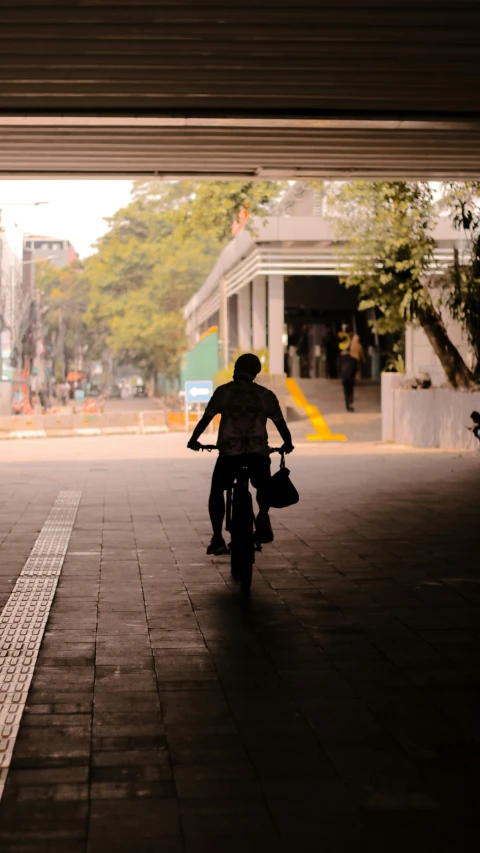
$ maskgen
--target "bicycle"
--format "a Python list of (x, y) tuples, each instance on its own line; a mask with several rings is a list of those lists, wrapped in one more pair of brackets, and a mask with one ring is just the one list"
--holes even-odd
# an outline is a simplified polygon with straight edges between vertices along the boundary
[[(255, 531), (255, 517), (252, 498), (249, 488), (249, 474), (247, 460), (242, 460), (242, 466), (232, 485), (227, 492), (226, 515), (226, 528), (231, 537), (229, 547), (232, 579), (240, 581), (242, 592), (246, 594), (250, 592), (255, 554), (263, 549)], [(200, 445), (200, 449), (210, 451), (218, 449), (216, 445)], [(269, 448), (270, 454), (277, 452), (283, 454), (283, 450), (279, 448)]]

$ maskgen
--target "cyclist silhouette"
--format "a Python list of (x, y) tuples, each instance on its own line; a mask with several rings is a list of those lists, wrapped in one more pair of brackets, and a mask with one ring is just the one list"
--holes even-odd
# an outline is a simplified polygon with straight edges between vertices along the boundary
[(294, 450), (290, 432), (284, 418), (276, 394), (253, 381), (261, 369), (261, 363), (256, 355), (249, 353), (239, 357), (235, 364), (233, 380), (217, 388), (207, 406), (204, 415), (194, 430), (187, 446), (196, 452), (200, 449), (199, 438), (208, 426), (215, 415), (220, 414), (221, 418), (217, 445), (220, 453), (213, 472), (209, 504), (209, 512), (213, 530), (212, 539), (206, 553), (217, 555), (229, 553), (222, 534), (225, 506), (224, 492), (230, 488), (241, 466), (247, 464), (252, 485), (256, 488), (259, 510), (256, 520), (257, 539), (265, 544), (274, 540), (269, 516), (270, 502), (270, 458), (266, 425), (268, 417), (273, 421), (284, 443), (282, 449), (286, 454)]

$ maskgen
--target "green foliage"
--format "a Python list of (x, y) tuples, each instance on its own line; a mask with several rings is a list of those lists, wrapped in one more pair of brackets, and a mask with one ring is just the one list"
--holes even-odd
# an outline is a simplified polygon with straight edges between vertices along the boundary
[(268, 202), (281, 191), (278, 184), (246, 182), (239, 183), (178, 181), (174, 182), (135, 182), (130, 204), (109, 220), (110, 229), (97, 243), (97, 253), (87, 260), (86, 269), (90, 283), (90, 302), (86, 315), (87, 324), (106, 329), (106, 342), (119, 362), (132, 362), (150, 373), (160, 372), (169, 379), (178, 375), (179, 363), (185, 343), (182, 308), (206, 278), (231, 230), (232, 223), (247, 203), (250, 213), (259, 214), (268, 211)]
[(243, 209), (247, 208), (249, 216), (246, 225), (248, 230), (251, 226), (251, 216), (267, 216), (271, 209), (272, 202), (276, 201), (282, 190), (283, 185), (276, 182), (248, 181), (250, 182), (204, 182), (197, 185), (195, 192), (195, 202), (186, 213), (186, 226), (192, 232), (212, 235), (221, 243), (226, 242), (232, 236), (232, 226)]
[(372, 324), (379, 334), (402, 331), (406, 323), (415, 321), (424, 310), (431, 307), (431, 297), (426, 283), (433, 256), (434, 241), (430, 233), (434, 225), (431, 187), (425, 182), (378, 182), (357, 181), (333, 186), (329, 194), (329, 201), (336, 215), (335, 221), (337, 236), (343, 243), (339, 252), (342, 272), (341, 279), (347, 287), (357, 287), (360, 298), (360, 309), (376, 308), (380, 313)]
[(332, 203), (338, 213), (337, 234), (343, 241), (342, 255), (344, 284), (359, 288), (361, 309), (374, 308), (378, 312), (372, 326), (379, 333), (402, 333), (406, 323), (420, 323), (443, 367), (449, 383), (455, 388), (470, 388), (473, 376), (450, 338), (440, 311), (438, 298), (434, 301), (433, 295), (439, 286), (439, 275), (432, 290), (433, 278), (430, 273), (433, 262), (434, 240), (432, 234), (434, 223), (434, 208), (431, 186), (425, 182), (359, 182), (342, 185), (332, 193)]
[(406, 369), (405, 365), (405, 361), (403, 355), (399, 353), (394, 352), (394, 353), (389, 354), (386, 365), (385, 370), (387, 372), (392, 372), (396, 373), (405, 374)]
[(67, 372), (74, 364), (77, 357), (85, 351), (91, 357), (98, 357), (98, 347), (102, 342), (97, 330), (88, 329), (85, 323), (85, 313), (89, 300), (89, 283), (82, 266), (79, 262), (57, 269), (48, 261), (38, 261), (36, 267), (35, 285), (39, 291), (39, 300), (44, 332), (44, 340), (53, 360), (54, 374), (57, 381), (63, 381)]
[(443, 186), (443, 202), (453, 214), (454, 225), (462, 234), (466, 241), (467, 251), (461, 254), (456, 249), (454, 255), (454, 263), (443, 280), (445, 301), (453, 317), (463, 325), (467, 333), (468, 339), (475, 355), (475, 375), (480, 376), (480, 200), (480, 182), (449, 182)]

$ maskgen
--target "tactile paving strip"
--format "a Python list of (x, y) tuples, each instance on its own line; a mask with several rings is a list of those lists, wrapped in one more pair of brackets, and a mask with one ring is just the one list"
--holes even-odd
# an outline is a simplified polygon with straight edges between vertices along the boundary
[(80, 491), (61, 491), (37, 539), (29, 557), (0, 616), (0, 799), (3, 793), (14, 747), (45, 628), (68, 546), (81, 496)]

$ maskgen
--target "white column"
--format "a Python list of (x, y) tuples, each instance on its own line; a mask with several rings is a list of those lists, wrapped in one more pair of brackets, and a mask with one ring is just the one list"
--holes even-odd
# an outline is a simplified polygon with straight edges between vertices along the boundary
[(284, 374), (284, 350), (282, 336), (283, 338), (284, 320), (284, 279), (283, 275), (274, 274), (269, 276), (268, 285), (268, 339), (269, 361), (269, 370), (270, 374)]
[(226, 291), (226, 283), (223, 276), (219, 283), (219, 294), (220, 298), (219, 313), (219, 346), (222, 362), (221, 366), (223, 370), (228, 366), (229, 344), (228, 306), (228, 301)]
[(238, 293), (238, 343), (239, 347), (242, 351), (247, 352), (251, 349), (251, 318), (250, 295), (250, 288), (248, 283)]
[(267, 338), (266, 331), (266, 276), (262, 275), (256, 277), (253, 282), (252, 295), (253, 293), (252, 318), (252, 329), (253, 349), (257, 350), (265, 348)]

